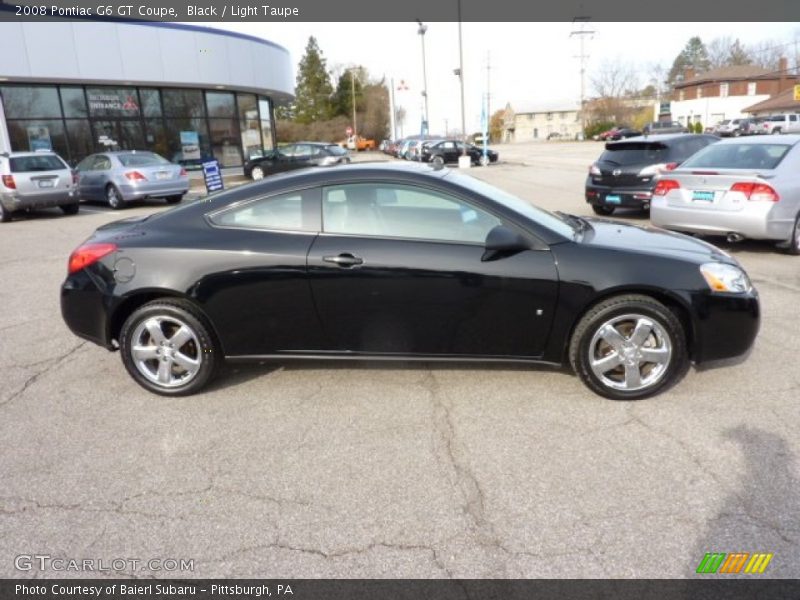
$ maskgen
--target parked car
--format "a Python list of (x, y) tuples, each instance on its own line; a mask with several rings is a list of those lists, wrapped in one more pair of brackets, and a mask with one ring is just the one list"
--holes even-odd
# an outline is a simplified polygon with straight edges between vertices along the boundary
[(677, 122), (663, 121), (655, 121), (657, 122), (652, 122), (645, 125), (642, 131), (643, 135), (656, 134), (679, 133), (687, 133), (689, 129)]
[(800, 133), (800, 115), (796, 114), (785, 114), (783, 115), (773, 115), (762, 118), (760, 132), (767, 135), (774, 134)]
[(255, 180), (259, 180), (269, 175), (312, 166), (325, 166), (350, 163), (350, 159), (348, 151), (337, 144), (313, 142), (299, 142), (285, 145), (267, 152), (264, 156), (255, 158), (244, 163), (243, 169), (245, 177)]
[[(423, 146), (421, 160), (424, 162), (433, 162), (442, 164), (447, 163), (457, 163), (464, 150), (464, 143), (459, 140), (442, 140), (429, 145)], [(467, 148), (467, 153), (470, 157), (472, 164), (476, 165), (481, 163), (483, 155), (483, 148), (468, 143)], [(499, 156), (497, 152), (487, 148), (487, 157), (489, 162), (497, 162)]]
[(123, 208), (127, 202), (149, 198), (165, 198), (168, 203), (178, 203), (189, 190), (189, 181), (186, 169), (173, 163), (153, 152), (132, 150), (107, 152), (90, 155), (79, 163), (76, 168), (78, 179), (78, 193), (82, 199), (104, 201), (113, 209)]
[(738, 118), (736, 119), (726, 119), (720, 122), (714, 130), (715, 134), (722, 137), (748, 135), (755, 133), (754, 128), (753, 130), (754, 123), (753, 119), (745, 118)]
[(355, 151), (359, 151), (376, 150), (376, 145), (375, 140), (365, 138), (361, 136), (351, 136), (339, 143), (340, 146), (347, 149)]
[(656, 225), (678, 231), (701, 234), (725, 236), (732, 242), (746, 238), (775, 241), (794, 255), (800, 254), (800, 178), (797, 173), (800, 166), (800, 135), (772, 136), (724, 140), (697, 153), (678, 168), (661, 178), (655, 187), (651, 209), (651, 220)]
[(635, 137), (620, 141), (607, 143), (605, 149), (596, 162), (590, 165), (585, 185), (585, 198), (597, 215), (611, 215), (619, 207), (637, 208), (645, 210), (649, 209), (656, 176), (661, 172), (673, 169), (696, 152), (721, 138), (705, 134), (658, 134), (645, 137)]
[[(221, 192), (204, 202), (101, 227), (72, 253), (61, 293), (62, 316), (73, 333), (111, 350), (119, 348), (123, 364), (133, 379), (147, 390), (164, 395), (187, 395), (204, 388), (224, 360), (288, 360), (295, 358), (497, 361), (569, 363), (590, 390), (613, 399), (637, 399), (657, 394), (679, 380), (689, 364), (743, 355), (751, 347), (759, 327), (759, 296), (736, 260), (709, 244), (679, 234), (615, 222), (549, 213), (475, 178), (454, 171), (418, 165), (372, 163), (302, 171)], [(119, 277), (120, 264), (136, 264), (124, 278)]]
[(8, 222), (17, 214), (26, 210), (58, 206), (65, 214), (72, 215), (79, 211), (79, 198), (74, 174), (68, 165), (56, 153), (36, 151), (38, 152), (22, 152), (0, 153), (0, 222)]

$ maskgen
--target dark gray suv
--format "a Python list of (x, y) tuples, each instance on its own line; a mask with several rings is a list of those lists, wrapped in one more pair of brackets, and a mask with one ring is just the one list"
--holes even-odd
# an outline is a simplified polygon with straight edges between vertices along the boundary
[(59, 206), (65, 214), (76, 214), (79, 209), (79, 199), (76, 178), (69, 166), (54, 152), (22, 152), (0, 153), (0, 221), (7, 222), (11, 220), (15, 213), (32, 209)]

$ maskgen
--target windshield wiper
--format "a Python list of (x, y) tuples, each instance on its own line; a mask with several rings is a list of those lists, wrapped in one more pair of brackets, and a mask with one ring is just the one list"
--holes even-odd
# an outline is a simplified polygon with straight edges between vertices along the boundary
[(556, 214), (560, 216), (571, 225), (575, 229), (579, 232), (582, 233), (591, 229), (592, 227), (588, 220), (582, 217), (562, 212), (563, 211), (556, 211)]

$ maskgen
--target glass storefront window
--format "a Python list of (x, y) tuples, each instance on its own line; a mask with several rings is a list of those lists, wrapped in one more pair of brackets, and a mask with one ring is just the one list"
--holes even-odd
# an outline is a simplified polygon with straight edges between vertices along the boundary
[(8, 120), (7, 122), (12, 151), (24, 151), (51, 150), (65, 158), (69, 157), (64, 129), (63, 120)]
[(62, 86), (60, 89), (63, 111), (66, 118), (87, 118), (88, 112), (83, 88), (77, 87), (68, 87)]
[(242, 163), (242, 156), (241, 151), (238, 125), (236, 119), (209, 119), (209, 127), (213, 154), (222, 167), (240, 166)]
[(185, 90), (174, 89), (170, 90), (163, 90), (162, 94), (165, 116), (172, 117), (201, 117), (205, 115), (203, 96), (201, 90)]
[(258, 157), (263, 155), (260, 127), (258, 106), (256, 96), (248, 94), (238, 94), (237, 99), (241, 137), (241, 143), (245, 158), (251, 158)]
[(234, 117), (236, 113), (236, 108), (233, 93), (221, 92), (206, 92), (206, 99), (209, 117)]
[[(70, 155), (71, 159), (70, 164), (76, 164), (77, 160), (90, 154), (94, 151), (94, 146), (91, 129), (88, 120), (66, 120), (66, 131), (69, 143)], [(68, 159), (64, 155), (63, 158)]]
[[(185, 118), (181, 119), (168, 119), (164, 121), (165, 130), (166, 153), (158, 152), (164, 157), (173, 162), (191, 166), (212, 158), (211, 146), (205, 119), (195, 118), (196, 119)], [(189, 158), (185, 159), (183, 155), (183, 145), (181, 139), (181, 132), (193, 132), (197, 134), (200, 153), (200, 159)], [(154, 139), (158, 140), (158, 133), (154, 132)]]
[(140, 113), (138, 95), (135, 88), (89, 87), (86, 91), (90, 115), (94, 117), (138, 117)]
[(160, 92), (156, 89), (141, 88), (139, 92), (141, 103), (141, 112), (144, 117), (160, 117), (162, 113), (161, 111)]
[(0, 86), (0, 93), (2, 97), (5, 114), (7, 119), (22, 118), (26, 119), (39, 118), (61, 118), (61, 110), (59, 102), (57, 88), (53, 86), (9, 86)]
[(271, 104), (268, 99), (261, 97), (259, 99), (260, 126), (261, 130), (262, 143), (264, 150), (271, 150), (273, 147), (273, 137), (271, 119)]

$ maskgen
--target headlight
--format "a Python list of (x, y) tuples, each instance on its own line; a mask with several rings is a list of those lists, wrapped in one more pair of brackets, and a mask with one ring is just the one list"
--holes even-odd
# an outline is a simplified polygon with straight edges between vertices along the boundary
[(745, 272), (740, 268), (729, 264), (713, 262), (715, 263), (706, 263), (700, 266), (700, 271), (712, 291), (717, 292), (743, 293), (748, 292), (752, 289), (751, 283)]

